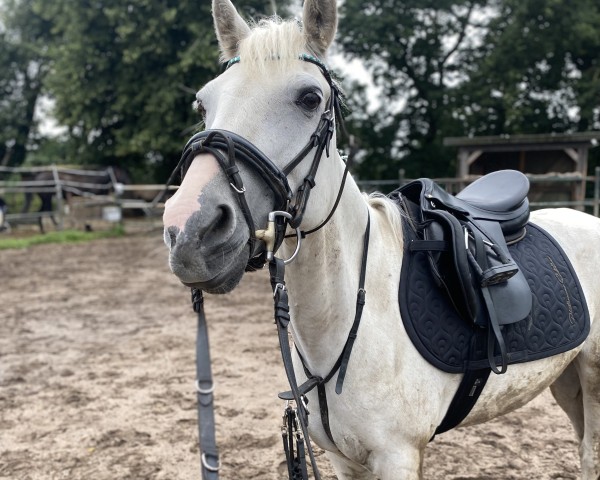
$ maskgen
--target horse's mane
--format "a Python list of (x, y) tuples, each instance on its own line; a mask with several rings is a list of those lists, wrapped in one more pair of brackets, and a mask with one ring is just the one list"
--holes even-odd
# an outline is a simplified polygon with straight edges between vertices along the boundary
[(380, 193), (373, 193), (367, 197), (369, 206), (383, 213), (389, 222), (395, 234), (399, 239), (403, 239), (402, 230), (402, 213), (396, 204), (386, 196)]
[(309, 53), (301, 27), (297, 20), (283, 20), (278, 17), (272, 17), (260, 21), (253, 25), (250, 35), (243, 39), (239, 45), (240, 64), (249, 74), (263, 74), (274, 69), (279, 72), (290, 70), (297, 62), (300, 54)]

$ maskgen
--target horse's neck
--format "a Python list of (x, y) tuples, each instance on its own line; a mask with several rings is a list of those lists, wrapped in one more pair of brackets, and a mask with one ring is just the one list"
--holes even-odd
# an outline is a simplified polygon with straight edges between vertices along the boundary
[(329, 223), (320, 230), (307, 236), (303, 243), (299, 258), (286, 269), (286, 281), (289, 289), (290, 307), (292, 318), (291, 328), (294, 340), (312, 373), (316, 375), (326, 375), (342, 349), (354, 318), (363, 249), (363, 239), (366, 228), (369, 208), (368, 203), (352, 179), (349, 178), (339, 205)]

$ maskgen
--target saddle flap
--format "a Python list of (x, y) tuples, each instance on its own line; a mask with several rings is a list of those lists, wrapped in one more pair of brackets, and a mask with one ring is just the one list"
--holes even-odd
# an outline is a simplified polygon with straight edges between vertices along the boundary
[(443, 210), (433, 210), (428, 213), (429, 221), (423, 230), (423, 239), (430, 242), (444, 241), (448, 247), (442, 251), (432, 251), (428, 253), (430, 267), (438, 285), (445, 290), (456, 309), (464, 318), (474, 321), (477, 317), (478, 306), (477, 295), (473, 282), (466, 251), (464, 231), (460, 223), (452, 214)]
[[(400, 188), (392, 195), (403, 195), (414, 207), (411, 212), (418, 224), (422, 241), (416, 241), (412, 251), (426, 251), (430, 268), (437, 285), (447, 293), (449, 299), (461, 317), (478, 325), (486, 326), (489, 320), (487, 312), (488, 307), (482, 298), (482, 287), (489, 291), (498, 325), (504, 325), (520, 321), (528, 316), (532, 307), (531, 293), (528, 284), (510, 254), (504, 238), (503, 220), (510, 218), (505, 212), (499, 212), (502, 219), (496, 218), (491, 210), (485, 210), (486, 215), (478, 215), (484, 210), (451, 195), (430, 179), (418, 179)], [(518, 205), (512, 218), (519, 222), (528, 218), (528, 208), (522, 197), (528, 186), (528, 179), (519, 172), (498, 173), (499, 180), (519, 180), (518, 187), (505, 196), (503, 202), (497, 203), (498, 209)], [(482, 195), (482, 185), (500, 185), (495, 179), (481, 181), (472, 192)]]
[(484, 258), (478, 258), (479, 266), (485, 266), (484, 270), (479, 273), (479, 285), (483, 288), (487, 288), (490, 294), (499, 325), (505, 325), (525, 319), (531, 311), (532, 305), (531, 291), (523, 273), (512, 258), (503, 238), (500, 225), (496, 222), (490, 221), (478, 221), (471, 224), (485, 238), (491, 242), (484, 246), (487, 251)]

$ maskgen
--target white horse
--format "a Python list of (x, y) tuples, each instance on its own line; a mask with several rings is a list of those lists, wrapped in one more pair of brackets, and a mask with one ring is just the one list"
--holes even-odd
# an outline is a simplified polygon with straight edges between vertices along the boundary
[[(325, 226), (305, 238), (296, 259), (287, 268), (286, 279), (289, 290), (292, 338), (311, 373), (325, 377), (331, 369), (345, 344), (354, 316), (365, 229), (370, 215), (370, 244), (366, 275), (367, 301), (341, 395), (335, 394), (335, 380), (326, 385), (333, 443), (318, 420), (309, 423), (312, 440), (325, 449), (339, 479), (421, 479), (424, 449), (446, 413), (462, 375), (441, 372), (423, 359), (411, 342), (401, 320), (397, 297), (403, 253), (402, 227), (399, 209), (385, 198), (366, 198), (349, 176), (337, 208)], [(213, 0), (213, 15), (223, 60), (234, 59), (230, 68), (197, 92), (197, 107), (205, 116), (206, 128), (233, 132), (259, 148), (281, 171), (303, 150), (330, 104), (331, 87), (318, 63), (299, 59), (299, 55), (306, 53), (323, 60), (337, 30), (336, 0), (305, 0), (303, 23), (267, 20), (249, 28), (229, 0)], [(491, 375), (475, 407), (461, 425), (482, 423), (526, 404), (549, 386), (555, 398), (568, 415), (580, 441), (582, 479), (600, 479), (600, 280), (600, 221), (590, 215), (565, 209), (536, 211), (531, 219), (552, 234), (569, 256), (582, 284), (592, 323), (590, 335), (579, 348), (546, 359), (510, 366), (504, 375)], [(240, 187), (228, 177), (214, 155), (205, 153), (195, 156), (177, 193), (168, 202), (164, 214), (165, 240), (169, 248), (171, 270), (185, 284), (208, 292), (224, 293), (233, 289), (241, 278), (249, 258), (263, 247), (262, 242), (249, 243), (252, 222), (262, 229), (277, 198), (254, 167), (237, 161), (251, 219), (247, 218), (238, 198)], [(327, 138), (329, 155), (323, 154), (300, 226), (305, 232), (319, 226), (332, 210), (346, 168), (336, 149), (336, 133)], [(287, 175), (291, 192), (296, 192), (312, 167), (313, 148)], [(296, 238), (286, 238), (276, 255), (288, 258), (296, 249)], [(296, 372), (302, 382), (304, 374), (298, 354), (294, 351)], [(309, 410), (319, 409), (315, 391), (309, 394)]]

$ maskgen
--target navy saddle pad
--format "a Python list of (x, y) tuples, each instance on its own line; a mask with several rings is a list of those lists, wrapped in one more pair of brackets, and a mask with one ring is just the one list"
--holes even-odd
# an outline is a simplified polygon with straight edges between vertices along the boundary
[[(533, 308), (529, 317), (521, 321), (503, 326), (502, 331), (508, 352), (508, 364), (520, 363), (544, 358), (567, 351), (581, 344), (588, 335), (590, 328), (590, 319), (585, 299), (575, 272), (562, 249), (551, 236), (540, 227), (528, 222), (525, 237), (517, 243), (509, 247), (510, 254), (524, 274), (533, 294)], [(409, 252), (408, 247), (411, 240), (416, 238), (408, 223), (404, 220), (404, 254), (399, 292), (400, 309), (404, 325), (413, 343), (423, 357), (437, 368), (450, 373), (462, 373), (468, 370), (488, 367), (487, 350), (487, 330), (464, 320), (456, 311), (444, 292), (435, 284), (425, 252)]]

